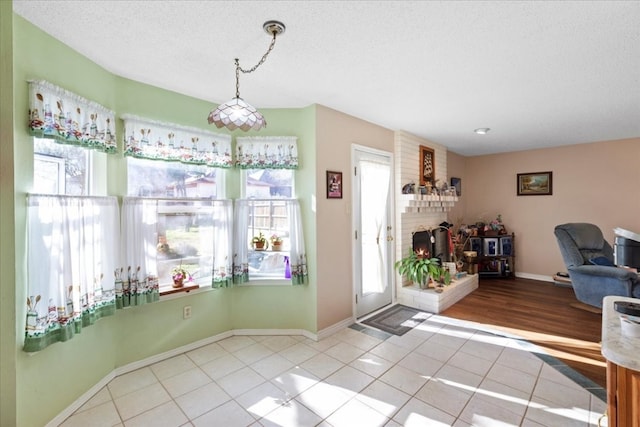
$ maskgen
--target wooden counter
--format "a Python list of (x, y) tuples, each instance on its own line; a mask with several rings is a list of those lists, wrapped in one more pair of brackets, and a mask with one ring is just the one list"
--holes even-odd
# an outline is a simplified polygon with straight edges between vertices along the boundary
[(607, 361), (607, 410), (609, 427), (640, 427), (640, 338), (622, 335), (619, 314), (614, 310), (614, 301), (628, 301), (640, 303), (640, 299), (629, 298), (614, 296), (606, 296), (603, 302), (602, 335), (602, 353)]

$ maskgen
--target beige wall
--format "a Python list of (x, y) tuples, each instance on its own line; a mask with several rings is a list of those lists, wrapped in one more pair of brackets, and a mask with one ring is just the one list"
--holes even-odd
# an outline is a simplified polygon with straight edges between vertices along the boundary
[[(462, 175), (463, 192), (462, 199), (464, 218), (469, 223), (482, 219), (490, 220), (500, 213), (508, 230), (516, 234), (515, 244), (516, 256), (515, 269), (519, 276), (550, 280), (552, 275), (559, 271), (566, 271), (553, 232), (555, 225), (567, 222), (590, 222), (596, 224), (602, 229), (606, 239), (613, 245), (614, 234), (613, 229), (619, 226), (640, 233), (640, 138), (593, 143), (509, 153), (463, 158), (449, 153), (451, 173)], [(553, 196), (516, 196), (516, 178), (518, 173), (553, 171)]]
[[(323, 106), (318, 105), (316, 138), (317, 148), (316, 166), (317, 198), (316, 230), (317, 270), (317, 291), (318, 331), (352, 317), (354, 296), (353, 283), (352, 250), (351, 187), (352, 183), (351, 164), (351, 146), (355, 144), (393, 153), (394, 135), (392, 131)], [(327, 170), (343, 172), (343, 199), (326, 199), (325, 175)]]

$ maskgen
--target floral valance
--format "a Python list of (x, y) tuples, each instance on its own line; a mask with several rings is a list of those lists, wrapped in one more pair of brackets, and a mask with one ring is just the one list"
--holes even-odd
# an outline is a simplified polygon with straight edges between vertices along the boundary
[(228, 168), (233, 167), (231, 143), (231, 139), (229, 135), (215, 133), (195, 128), (145, 119), (129, 115), (122, 116), (124, 123), (124, 139), (125, 155), (134, 157), (154, 160), (175, 161), (190, 164), (195, 164), (221, 168)]
[(29, 128), (31, 134), (38, 137), (55, 139), (58, 143), (71, 144), (98, 150), (109, 153), (116, 153), (115, 122), (115, 113), (94, 102), (45, 81), (29, 81), (30, 102), (29, 109)]
[(289, 136), (267, 136), (265, 137), (240, 137), (236, 138), (237, 143), (236, 152), (236, 166), (246, 169), (298, 169), (297, 137)]

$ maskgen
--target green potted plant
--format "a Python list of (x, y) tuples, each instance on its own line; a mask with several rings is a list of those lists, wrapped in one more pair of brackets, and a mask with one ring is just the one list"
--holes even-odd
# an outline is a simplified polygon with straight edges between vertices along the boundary
[(273, 251), (277, 251), (281, 250), (282, 245), (283, 241), (281, 237), (274, 233), (270, 238), (272, 249)]
[(441, 276), (441, 269), (438, 258), (430, 258), (420, 255), (410, 248), (407, 256), (399, 260), (395, 263), (395, 267), (399, 274), (414, 282), (416, 284), (421, 288), (427, 288), (430, 279), (439, 280)]
[(191, 280), (191, 274), (181, 265), (176, 266), (171, 270), (171, 274), (173, 282), (173, 287), (178, 288), (183, 287), (185, 281)]
[(258, 235), (253, 237), (252, 240), (252, 244), (254, 249), (257, 250), (265, 250), (268, 246), (268, 241), (267, 239), (262, 232), (258, 232), (260, 233)]

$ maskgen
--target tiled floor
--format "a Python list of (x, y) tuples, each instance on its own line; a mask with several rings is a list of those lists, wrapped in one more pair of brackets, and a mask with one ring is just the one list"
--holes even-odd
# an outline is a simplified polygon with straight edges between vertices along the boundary
[[(606, 409), (603, 390), (566, 368), (557, 369), (543, 360), (553, 363), (553, 359), (535, 355), (535, 348), (515, 338), (490, 334), (480, 326), (436, 315), (424, 315), (425, 321), (403, 336), (392, 336), (357, 324), (318, 342), (300, 336), (234, 336), (115, 378), (62, 425), (68, 426), (321, 426), (325, 427), (390, 426), (520, 426), (533, 427), (596, 426), (599, 417)], [(562, 373), (563, 369), (583, 384), (579, 384)]]

